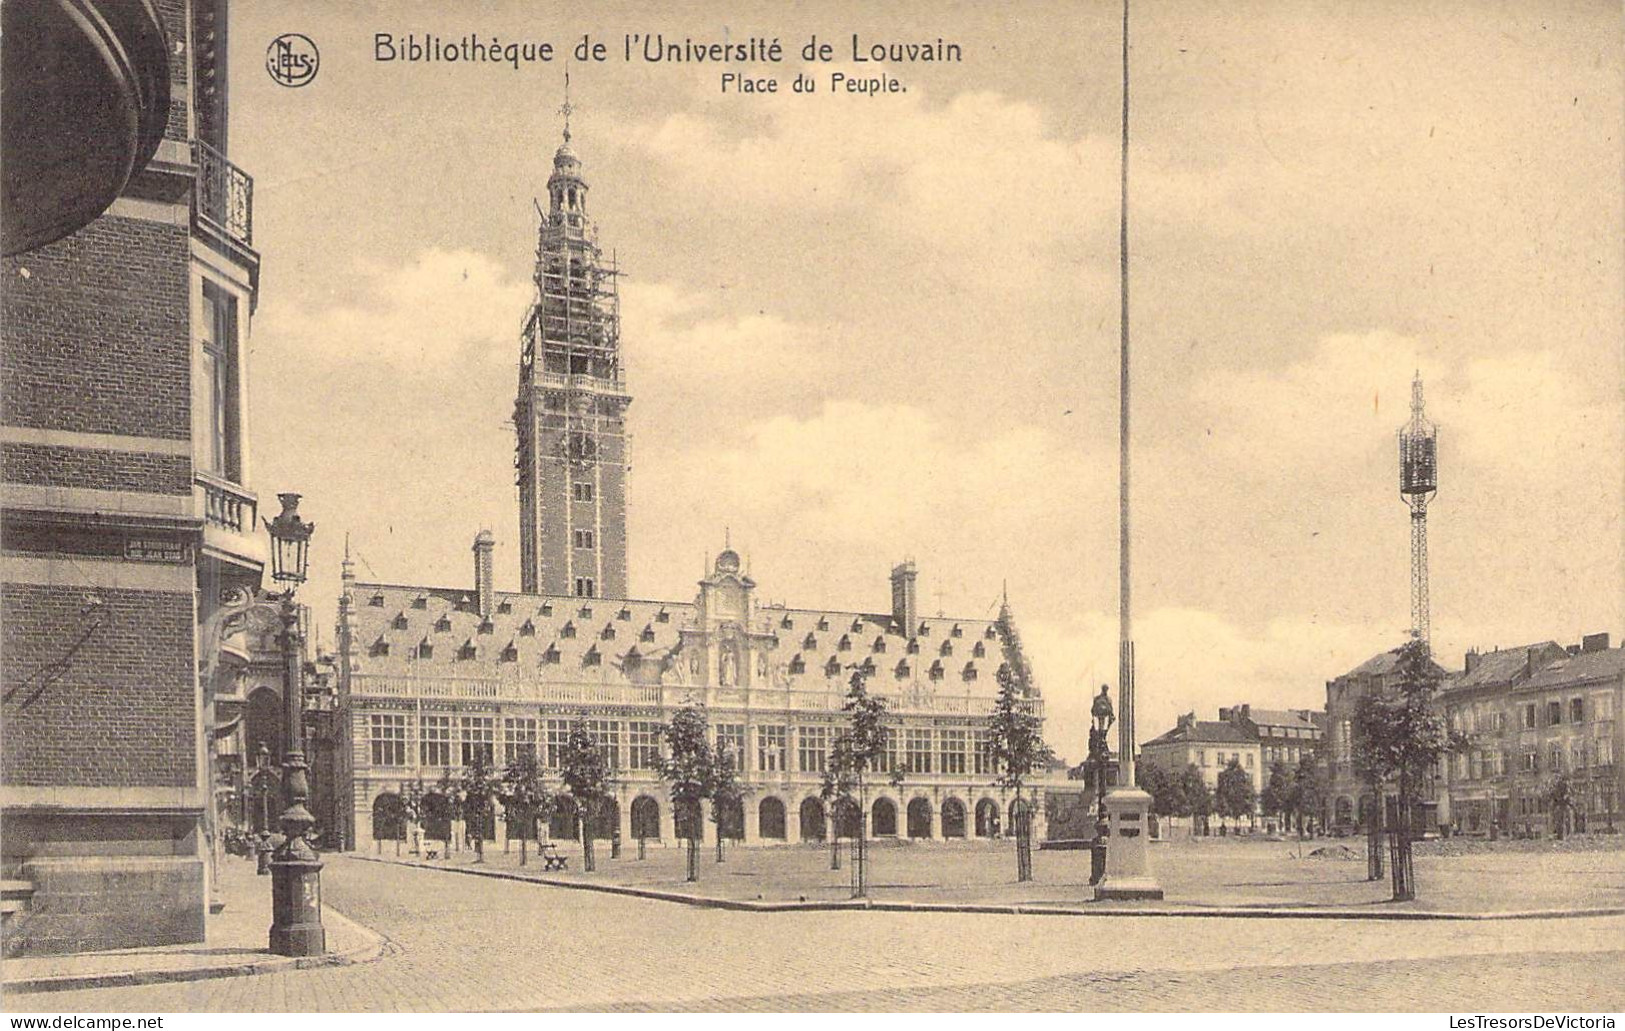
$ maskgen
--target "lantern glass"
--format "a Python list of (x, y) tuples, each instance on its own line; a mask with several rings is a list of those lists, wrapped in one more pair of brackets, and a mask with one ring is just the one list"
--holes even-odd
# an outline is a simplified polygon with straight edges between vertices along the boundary
[(273, 520), (266, 520), (266, 527), (272, 539), (272, 574), (275, 581), (296, 584), (305, 582), (308, 565), (308, 544), (315, 527), (313, 523), (304, 522), (298, 514), (299, 493), (283, 493), (278, 495), (284, 510)]

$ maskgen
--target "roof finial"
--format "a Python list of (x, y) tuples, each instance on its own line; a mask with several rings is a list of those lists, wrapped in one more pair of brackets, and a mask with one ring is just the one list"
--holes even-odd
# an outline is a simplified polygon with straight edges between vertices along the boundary
[(725, 549), (731, 549), (731, 528), (725, 525)]
[(563, 138), (566, 143), (571, 139), (570, 118), (574, 110), (569, 95), (569, 72), (567, 67), (565, 71), (564, 100), (558, 111), (564, 116)]

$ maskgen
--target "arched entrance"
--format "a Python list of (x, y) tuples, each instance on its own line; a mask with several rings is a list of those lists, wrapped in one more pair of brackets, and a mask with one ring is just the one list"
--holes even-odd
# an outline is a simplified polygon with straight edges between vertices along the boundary
[(251, 765), (255, 763), (263, 745), (271, 763), (276, 764), (282, 757), (285, 743), (282, 738), (283, 709), (280, 693), (271, 687), (261, 685), (249, 695), (244, 716), (244, 744), (247, 760)]
[(786, 812), (783, 802), (778, 798), (770, 796), (763, 799), (759, 805), (758, 834), (760, 838), (772, 840), (786, 840)]
[(556, 799), (554, 810), (549, 821), (549, 837), (558, 840), (579, 840), (578, 811), (574, 799), (568, 796), (561, 796)]
[(966, 815), (963, 803), (956, 798), (950, 797), (943, 801), (941, 816), (941, 832), (943, 838), (964, 838), (966, 834)]
[(679, 840), (687, 840), (704, 841), (706, 837), (703, 810), (697, 807), (693, 812), (674, 807), (674, 832)]
[(392, 792), (386, 792), (375, 799), (372, 810), (372, 838), (376, 841), (400, 841), (406, 839), (406, 824), (404, 806), (400, 795)]
[(844, 798), (837, 801), (835, 807), (836, 821), (836, 836), (855, 840), (861, 832), (862, 812), (856, 802), (851, 799)]
[(819, 799), (810, 797), (803, 800), (799, 808), (800, 837), (803, 842), (823, 841), (825, 837), (825, 811)]
[(876, 800), (872, 807), (871, 826), (872, 834), (877, 837), (888, 836), (897, 836), (897, 810), (895, 804), (889, 799), (883, 797)]
[(931, 837), (932, 809), (931, 803), (926, 799), (919, 796), (909, 801), (907, 808), (907, 833), (909, 838), (927, 838)]
[(975, 808), (975, 835), (980, 838), (992, 838), (998, 835), (999, 829), (999, 807), (993, 800), (984, 798), (978, 801)]
[(619, 808), (617, 800), (610, 798), (603, 798), (599, 803), (588, 825), (591, 836), (596, 840), (611, 840), (619, 826)]
[(744, 808), (742, 799), (735, 798), (719, 810), (720, 820), (718, 831), (719, 835), (725, 839), (737, 841), (744, 840)]
[(632, 837), (636, 840), (660, 838), (659, 814), (659, 806), (656, 800), (646, 795), (641, 795), (632, 801), (630, 813), (631, 831)]
[(423, 796), (423, 820), (424, 838), (432, 840), (448, 842), (452, 839), (451, 825), (452, 815), (451, 801), (444, 795), (437, 792), (430, 792)]

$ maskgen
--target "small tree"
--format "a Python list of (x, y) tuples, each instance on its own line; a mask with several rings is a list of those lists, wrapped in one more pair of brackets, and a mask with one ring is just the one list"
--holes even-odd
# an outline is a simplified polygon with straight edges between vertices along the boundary
[(1416, 898), (1411, 842), (1413, 804), (1418, 800), (1428, 774), (1443, 756), (1465, 745), (1465, 739), (1448, 731), (1443, 717), (1433, 712), (1431, 703), (1440, 681), (1440, 671), (1432, 661), (1427, 643), (1415, 638), (1401, 647), (1398, 662), (1399, 690), (1395, 698), (1372, 694), (1362, 697), (1354, 714), (1355, 763), (1373, 780), (1375, 808), (1380, 812), (1385, 806), (1385, 786), (1391, 781), (1396, 789), (1394, 826), (1390, 828), (1393, 900), (1406, 901)]
[(1206, 833), (1208, 816), (1213, 810), (1213, 797), (1200, 769), (1194, 764), (1188, 764), (1180, 774), (1178, 779), (1180, 800), (1183, 807), (1183, 815), (1192, 816), (1192, 833), (1196, 833), (1198, 826)]
[(711, 787), (712, 807), (712, 819), (716, 826), (716, 862), (723, 863), (725, 853), (725, 820), (729, 821), (731, 831), (731, 818), (736, 809), (742, 809), (744, 790), (738, 776), (744, 756), (738, 756), (725, 744), (719, 741), (713, 755), (713, 767)]
[[(403, 839), (409, 834), (412, 827), (420, 827), (425, 815), (424, 799), (427, 792), (421, 774), (413, 780), (403, 785), (400, 792), (402, 819), (401, 835)], [(415, 840), (412, 854), (419, 854)], [(399, 853), (399, 842), (397, 842), (397, 856)]]
[(1554, 836), (1560, 840), (1565, 837), (1569, 817), (1573, 809), (1573, 793), (1570, 780), (1566, 773), (1558, 776), (1545, 793), (1545, 800), (1552, 815), (1552, 827)]
[(1214, 796), (1214, 808), (1222, 818), (1237, 820), (1253, 815), (1256, 798), (1256, 793), (1250, 776), (1242, 767), (1238, 759), (1232, 758), (1218, 776)]
[(854, 897), (864, 897), (867, 892), (867, 787), (872, 774), (886, 771), (893, 786), (901, 783), (901, 771), (887, 769), (887, 757), (891, 731), (888, 725), (888, 710), (884, 701), (867, 693), (865, 667), (854, 667), (843, 706), (848, 722), (835, 736), (826, 767), (822, 791), (838, 830), (840, 816), (846, 805), (856, 806), (858, 816), (858, 832), (853, 849)]
[(1182, 796), (1180, 779), (1156, 763), (1149, 761), (1143, 761), (1136, 766), (1136, 785), (1152, 796), (1152, 811), (1162, 817), (1188, 814)]
[(436, 784), (435, 791), (435, 805), (426, 806), (426, 817), (444, 821), (446, 826), (446, 838), (443, 856), (449, 860), (455, 835), (453, 823), (460, 818), (461, 808), (459, 783), (452, 775), (450, 768), (444, 768)]
[(472, 749), (457, 786), (461, 804), (461, 813), (465, 826), (465, 834), (472, 839), (476, 854), (475, 863), (483, 863), (483, 847), (486, 823), (492, 814), (492, 801), (500, 785), (490, 760), (483, 749)]
[(1054, 752), (1042, 739), (1042, 719), (1032, 712), (1032, 699), (1037, 698), (1030, 667), (1007, 605), (1002, 608), (995, 626), (1001, 642), (1004, 660), (997, 672), (999, 691), (988, 725), (989, 745), (996, 773), (995, 785), (1013, 792), (1016, 798), (1015, 825), (1017, 852), (1018, 881), (1031, 880), (1031, 817), (1036, 804), (1036, 789), (1030, 802), (1024, 795), (1028, 778), (1047, 769), (1054, 760)]
[(1306, 821), (1318, 821), (1324, 810), (1327, 796), (1327, 769), (1315, 752), (1311, 751), (1302, 755), (1293, 774), (1292, 804), (1297, 820), (1299, 836), (1304, 836)]
[(665, 752), (660, 768), (661, 777), (667, 781), (674, 813), (686, 831), (687, 881), (697, 881), (698, 830), (702, 825), (702, 802), (713, 796), (715, 785), (715, 759), (710, 745), (707, 715), (703, 703), (691, 703), (674, 713), (671, 720), (662, 730)]
[(1284, 762), (1276, 761), (1270, 768), (1268, 777), (1259, 801), (1264, 814), (1279, 816), (1285, 826), (1289, 821), (1289, 814), (1293, 806), (1294, 778)]
[(528, 864), (528, 841), (537, 834), (538, 821), (548, 818), (552, 807), (552, 796), (546, 785), (544, 771), (533, 746), (520, 748), (504, 768), (498, 793), (498, 797), (511, 824), (516, 822), (521, 829), (521, 867)]
[(583, 853), (583, 870), (590, 873), (595, 870), (593, 843), (594, 827), (612, 790), (613, 772), (603, 751), (588, 731), (584, 720), (578, 718), (572, 725), (560, 758), (560, 776), (576, 806)]

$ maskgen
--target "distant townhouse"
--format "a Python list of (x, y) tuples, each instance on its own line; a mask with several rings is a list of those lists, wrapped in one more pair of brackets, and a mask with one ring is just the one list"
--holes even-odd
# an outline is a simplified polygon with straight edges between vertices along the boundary
[(1218, 775), (1234, 758), (1251, 778), (1255, 792), (1262, 789), (1260, 741), (1256, 734), (1228, 720), (1200, 722), (1192, 711), (1179, 717), (1173, 729), (1141, 746), (1141, 761), (1155, 764), (1169, 771), (1179, 771), (1190, 765), (1197, 766), (1210, 789), (1216, 788)]
[(1314, 754), (1324, 737), (1325, 712), (1305, 709), (1289, 710), (1255, 709), (1246, 703), (1236, 706), (1219, 708), (1219, 719), (1237, 727), (1258, 741), (1260, 750), (1259, 765), (1266, 772), (1279, 762), (1294, 769), (1303, 758)]

